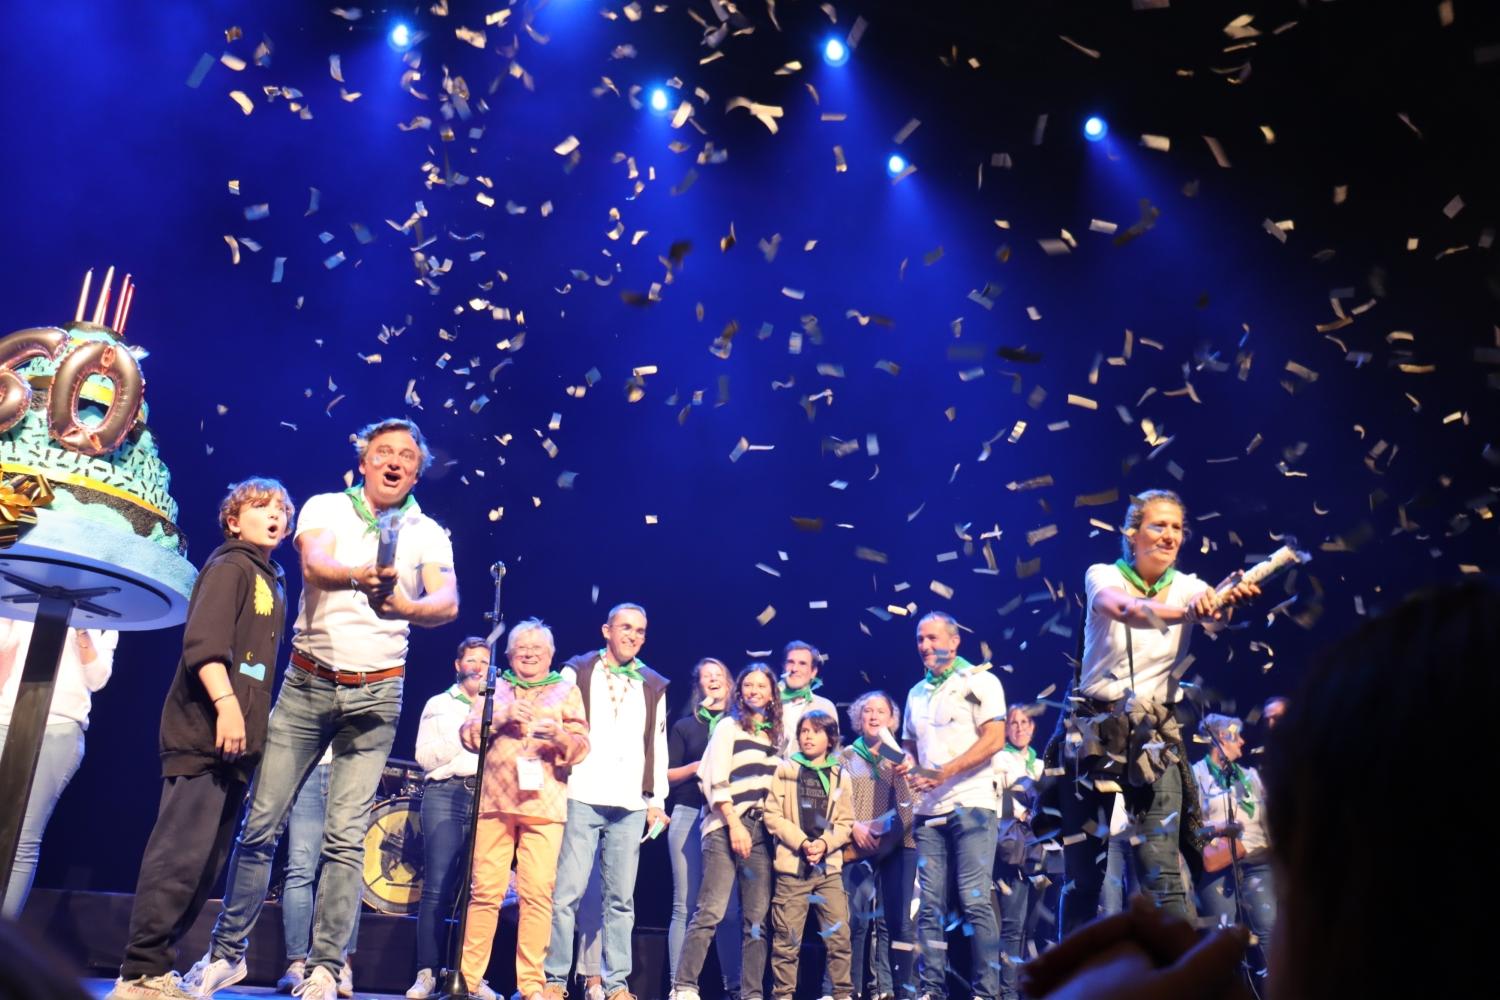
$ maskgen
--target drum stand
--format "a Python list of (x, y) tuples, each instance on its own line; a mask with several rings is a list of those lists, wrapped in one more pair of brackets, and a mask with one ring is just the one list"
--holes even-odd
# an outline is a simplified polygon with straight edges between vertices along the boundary
[(465, 849), (461, 870), (464, 875), (456, 905), (459, 913), (456, 935), (450, 939), (448, 966), (440, 987), (440, 995), (451, 1000), (466, 1000), (471, 993), (461, 967), (464, 940), (466, 932), (468, 903), (471, 892), (475, 848), (486, 757), (491, 738), (490, 732), (499, 658), (499, 638), (504, 629), (501, 613), (502, 586), (506, 570), (504, 563), (497, 561), (491, 568), (495, 586), (493, 610), (485, 615), (493, 627), (490, 638), (490, 664), (485, 681), (475, 785), (470, 805)]

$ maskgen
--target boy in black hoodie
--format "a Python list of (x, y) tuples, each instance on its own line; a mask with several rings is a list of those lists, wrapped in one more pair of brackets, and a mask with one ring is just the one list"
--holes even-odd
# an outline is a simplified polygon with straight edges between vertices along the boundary
[(187, 997), (172, 969), (178, 940), (196, 920), (227, 858), (239, 809), (264, 747), (277, 652), (285, 621), (284, 571), (269, 557), (287, 534), (294, 508), (290, 495), (277, 480), (253, 478), (233, 486), (221, 504), (219, 519), (226, 541), (209, 557), (192, 590), (183, 642), (183, 651), (162, 712), (159, 743), (164, 783), (158, 815), (141, 864), (124, 961), (109, 1000), (182, 1000)]

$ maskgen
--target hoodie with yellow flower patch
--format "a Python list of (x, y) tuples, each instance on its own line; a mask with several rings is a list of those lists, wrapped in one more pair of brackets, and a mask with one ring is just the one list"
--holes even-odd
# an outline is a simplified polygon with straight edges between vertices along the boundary
[[(279, 647), (286, 618), (284, 575), (281, 567), (248, 542), (228, 540), (212, 553), (196, 581), (190, 599), (181, 657), (162, 712), (159, 745), (164, 777), (197, 775), (217, 768), (230, 777), (248, 781), (258, 764), (264, 747)], [(197, 672), (212, 661), (224, 664), (245, 720), (246, 744), (244, 755), (232, 762), (224, 762), (215, 750), (217, 713)]]

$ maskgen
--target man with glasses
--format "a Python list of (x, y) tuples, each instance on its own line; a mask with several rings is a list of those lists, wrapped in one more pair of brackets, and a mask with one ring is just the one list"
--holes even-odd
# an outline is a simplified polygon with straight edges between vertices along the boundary
[(632, 940), (636, 875), (642, 838), (659, 834), (669, 822), (663, 807), (668, 788), (665, 691), (669, 681), (637, 659), (646, 637), (647, 617), (640, 605), (625, 603), (612, 608), (602, 629), (605, 647), (573, 657), (564, 665), (564, 677), (571, 670), (583, 700), (592, 753), (572, 770), (568, 780), (567, 820), (557, 871), (550, 944), (546, 958), (543, 1000), (562, 1000), (574, 957), (575, 922), (591, 871), (598, 865), (602, 897), (602, 990), (608, 1000), (634, 1000), (626, 984), (632, 968)]
[[(316, 911), (304, 982), (297, 988), (303, 1000), (332, 1000), (363, 889), (364, 843), (371, 805), (395, 736), (401, 705), (410, 626), (434, 628), (456, 619), (459, 601), (451, 543), (441, 525), (424, 514), (410, 492), (433, 458), (416, 423), (392, 417), (364, 427), (353, 438), (362, 480), (345, 491), (312, 496), (299, 514), (294, 541), (300, 554), (303, 583), (290, 660), (271, 715), (264, 754), (232, 856), (225, 901), (207, 952), (183, 979), (183, 988), (204, 998), (245, 978), (247, 941), (264, 903), (277, 842), (299, 788), (329, 746), (332, 752)], [(379, 517), (390, 510), (399, 517), (400, 529), (393, 565), (378, 567)]]

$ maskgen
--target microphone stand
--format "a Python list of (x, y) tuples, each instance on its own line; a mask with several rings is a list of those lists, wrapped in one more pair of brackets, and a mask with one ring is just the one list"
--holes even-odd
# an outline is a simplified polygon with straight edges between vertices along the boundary
[(491, 623), (490, 664), (485, 681), (475, 785), (469, 811), (464, 860), (462, 867), (465, 876), (457, 899), (458, 919), (456, 935), (450, 938), (448, 964), (439, 993), (450, 1000), (465, 1000), (471, 993), (461, 967), (463, 947), (466, 932), (468, 903), (471, 892), (477, 829), (482, 791), (485, 761), (489, 747), (499, 657), (499, 638), (504, 629), (501, 614), (503, 580), (507, 569), (502, 561), (497, 561), (491, 568), (495, 586), (493, 609), (485, 614), (486, 620)]

